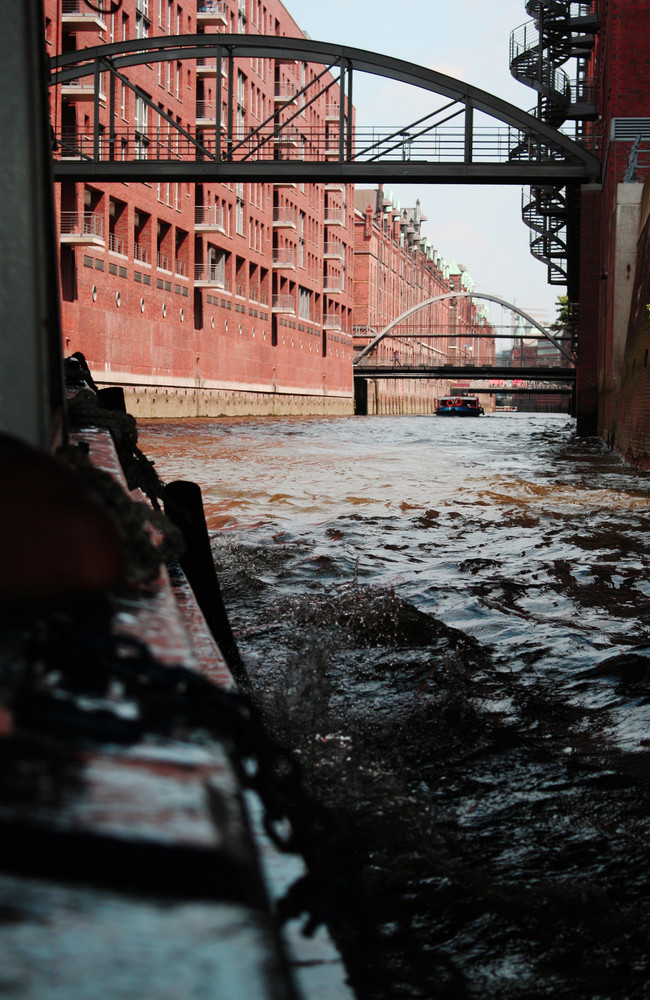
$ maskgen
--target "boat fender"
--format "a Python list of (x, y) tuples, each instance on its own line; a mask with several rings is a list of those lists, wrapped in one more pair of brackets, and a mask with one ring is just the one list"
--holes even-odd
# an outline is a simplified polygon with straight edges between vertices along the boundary
[(178, 560), (193, 590), (206, 622), (219, 646), (235, 679), (242, 684), (246, 677), (244, 665), (230, 625), (212, 555), (210, 539), (205, 518), (201, 489), (198, 484), (186, 481), (175, 481), (166, 484), (164, 494), (165, 513), (181, 532), (185, 542), (185, 551)]

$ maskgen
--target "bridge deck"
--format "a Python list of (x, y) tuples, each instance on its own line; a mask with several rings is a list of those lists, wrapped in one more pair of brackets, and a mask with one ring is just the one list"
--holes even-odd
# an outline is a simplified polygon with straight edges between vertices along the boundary
[(428, 365), (374, 364), (362, 363), (354, 366), (354, 378), (395, 378), (466, 379), (470, 378), (491, 379), (522, 379), (538, 381), (567, 382), (576, 382), (576, 368), (560, 367), (524, 366), (518, 367), (495, 365), (475, 365), (461, 366), (448, 364), (435, 366)]

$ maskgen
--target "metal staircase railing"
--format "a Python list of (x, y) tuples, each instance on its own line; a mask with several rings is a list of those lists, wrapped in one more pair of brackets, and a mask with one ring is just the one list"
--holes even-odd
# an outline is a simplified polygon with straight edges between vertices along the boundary
[[(585, 122), (597, 118), (594, 82), (588, 75), (589, 60), (599, 26), (598, 0), (527, 0), (525, 7), (532, 20), (514, 29), (510, 38), (510, 71), (517, 80), (538, 92), (537, 106), (531, 113), (547, 124), (559, 129), (568, 121), (574, 122), (574, 139), (582, 143), (586, 136)], [(527, 194), (522, 193), (522, 218), (530, 230), (530, 253), (546, 265), (549, 285), (569, 284), (569, 254), (567, 248), (567, 229), (570, 213), (565, 189), (544, 186), (531, 188)], [(563, 67), (570, 60), (577, 60), (577, 75), (573, 80)], [(511, 159), (516, 160), (528, 154), (521, 145), (511, 151)]]

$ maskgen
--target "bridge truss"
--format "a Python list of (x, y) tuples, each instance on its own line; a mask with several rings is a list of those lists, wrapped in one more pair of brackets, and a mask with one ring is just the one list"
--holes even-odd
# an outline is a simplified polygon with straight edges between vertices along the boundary
[[(63, 54), (51, 60), (50, 86), (57, 87), (70, 99), (85, 97), (92, 112), (83, 128), (54, 121), (54, 179), (109, 181), (167, 180), (171, 181), (290, 182), (410, 183), (580, 184), (598, 179), (601, 163), (588, 150), (544, 122), (478, 88), (409, 62), (351, 47), (307, 39), (243, 34), (200, 34), (125, 41)], [(138, 67), (190, 61), (214, 80), (216, 95), (211, 107), (197, 107), (184, 125), (158, 107), (130, 73)], [(237, 116), (237, 67), (241, 60), (262, 59), (274, 64), (301, 61), (323, 67), (296, 92), (276, 90), (273, 110), (263, 122), (244, 125)], [(430, 95), (428, 110), (416, 118), (381, 127), (360, 124), (353, 115), (354, 77), (361, 73), (406, 84)], [(303, 114), (306, 107), (337, 84), (340, 89), (322, 127), (308, 127)], [(142, 109), (140, 120), (127, 125), (120, 114), (118, 96), (123, 86), (134, 91)]]

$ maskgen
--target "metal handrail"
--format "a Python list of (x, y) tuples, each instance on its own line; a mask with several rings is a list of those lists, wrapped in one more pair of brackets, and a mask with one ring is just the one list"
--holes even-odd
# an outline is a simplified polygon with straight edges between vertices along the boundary
[(60, 233), (67, 235), (77, 234), (82, 235), (91, 235), (103, 238), (104, 230), (104, 220), (103, 215), (93, 212), (62, 211), (60, 217)]

